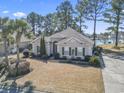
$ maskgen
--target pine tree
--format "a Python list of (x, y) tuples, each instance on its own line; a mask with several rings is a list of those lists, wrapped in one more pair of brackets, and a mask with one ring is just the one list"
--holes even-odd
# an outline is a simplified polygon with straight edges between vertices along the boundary
[(94, 46), (95, 48), (96, 42), (96, 31), (97, 21), (100, 21), (106, 8), (107, 4), (107, 1), (109, 0), (88, 0), (88, 9), (87, 7), (88, 14), (87, 19), (92, 20), (94, 23), (94, 29), (93, 34)]
[(40, 54), (41, 56), (46, 55), (46, 49), (44, 36), (42, 36), (40, 42)]
[(116, 48), (118, 45), (118, 36), (119, 30), (124, 29), (122, 26), (123, 25), (124, 17), (124, 11), (123, 13), (124, 5), (124, 1), (122, 0), (113, 0), (109, 3), (111, 4), (110, 8), (105, 12), (107, 13), (104, 13), (104, 19), (105, 17), (104, 21), (111, 24), (110, 27), (109, 26), (107, 30), (111, 30), (111, 31), (115, 32), (116, 37), (115, 46)]
[(73, 15), (74, 11), (72, 5), (69, 0), (66, 0), (60, 4), (57, 8), (56, 11), (57, 9), (58, 19), (58, 24), (60, 25), (59, 28), (61, 30), (63, 30), (67, 28), (67, 27), (71, 27), (72, 25), (73, 19)]
[(28, 14), (27, 18), (27, 22), (31, 25), (33, 34), (36, 35), (36, 32), (38, 32), (42, 26), (43, 18), (44, 17), (34, 12), (32, 12)]
[(76, 20), (79, 24), (80, 29), (79, 30), (80, 33), (84, 33), (82, 29), (82, 28), (86, 29), (87, 27), (88, 26), (84, 25), (85, 21), (85, 16), (86, 18), (88, 11), (87, 13), (88, 0), (78, 0), (77, 4), (76, 5), (76, 13), (77, 17), (76, 15)]

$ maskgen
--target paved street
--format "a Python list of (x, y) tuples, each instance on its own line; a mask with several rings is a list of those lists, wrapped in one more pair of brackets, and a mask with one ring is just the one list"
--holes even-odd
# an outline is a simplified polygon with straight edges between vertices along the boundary
[(121, 56), (117, 57), (119, 56), (104, 55), (103, 58), (105, 64), (105, 68), (102, 69), (104, 83), (105, 89), (105, 93), (124, 93), (124, 59), (123, 61), (124, 57), (124, 56)]

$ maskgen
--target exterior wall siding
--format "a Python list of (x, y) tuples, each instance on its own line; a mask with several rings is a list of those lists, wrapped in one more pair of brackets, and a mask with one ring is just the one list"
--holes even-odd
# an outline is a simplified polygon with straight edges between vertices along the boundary
[[(69, 55), (69, 47), (67, 46), (58, 46), (57, 49), (58, 54), (59, 53), (61, 58), (63, 58), (63, 56), (65, 56), (69, 59), (73, 57), (75, 58), (80, 57), (82, 59), (84, 59), (83, 52), (84, 51), (80, 52), (79, 51), (78, 46), (77, 49), (77, 56), (75, 56), (75, 53), (72, 55), (73, 54)], [(85, 55), (89, 55), (92, 56), (92, 48), (88, 47), (90, 48), (85, 48)], [(65, 51), (64, 55), (62, 55), (62, 47), (64, 47), (64, 49), (66, 52)], [(71, 47), (71, 50), (75, 50), (75, 47)], [(65, 49), (68, 48), (68, 51)], [(82, 46), (81, 48), (83, 48)]]

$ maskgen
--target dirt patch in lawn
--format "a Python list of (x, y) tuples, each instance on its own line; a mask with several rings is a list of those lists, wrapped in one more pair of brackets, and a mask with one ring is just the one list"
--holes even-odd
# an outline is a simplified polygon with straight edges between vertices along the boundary
[(104, 89), (102, 77), (101, 70), (98, 68), (90, 67), (86, 67), (78, 66), (71, 64), (60, 63), (48, 62), (47, 64), (37, 60), (28, 59), (31, 65), (31, 67), (33, 70), (32, 72), (16, 80), (16, 83), (19, 85), (23, 85), (25, 82), (30, 81), (31, 81), (36, 90), (46, 91), (54, 93), (104, 93)]

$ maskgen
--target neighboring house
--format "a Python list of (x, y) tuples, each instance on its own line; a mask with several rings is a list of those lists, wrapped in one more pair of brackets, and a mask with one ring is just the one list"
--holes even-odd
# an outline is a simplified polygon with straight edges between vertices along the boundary
[[(24, 49), (28, 47), (28, 46), (31, 42), (31, 39), (29, 39), (24, 35), (22, 35), (19, 45), (20, 50), (21, 49)], [(15, 43), (11, 45), (10, 46), (9, 48), (11, 53), (12, 50), (16, 50), (16, 43)], [(16, 37), (16, 33), (13, 34), (14, 40), (16, 40), (15, 37)]]
[[(124, 43), (124, 32), (120, 31), (118, 34), (118, 42), (120, 43)], [(116, 39), (116, 35), (113, 31), (109, 36), (109, 39), (113, 42), (111, 43), (115, 43)]]
[[(64, 57), (71, 58), (75, 58), (79, 57), (83, 59), (85, 59), (83, 58), (87, 55), (92, 55), (93, 41), (88, 38), (84, 36), (78, 32), (70, 28), (67, 28), (66, 30), (59, 32), (48, 37), (45, 37), (45, 39), (46, 51), (48, 56), (52, 54), (53, 55), (57, 53), (59, 53), (61, 58)], [(40, 41), (41, 37), (36, 38), (33, 42), (32, 40), (32, 50), (35, 55), (38, 55), (40, 52)]]
[[(22, 34), (21, 42), (20, 40), (19, 47), (21, 51), (26, 48), (31, 44), (31, 40), (27, 38), (23, 35)], [(9, 53), (16, 53), (17, 51), (16, 43), (14, 41), (14, 44), (9, 45), (8, 50)], [(2, 41), (0, 44), (0, 56), (3, 55), (4, 55), (4, 46)]]
[[(29, 45), (29, 43), (30, 45), (32, 40), (27, 38), (25, 35), (22, 35), (19, 45), (21, 51), (22, 50), (28, 47)], [(16, 43), (14, 41), (14, 44), (9, 45), (8, 50), (9, 53), (16, 53), (17, 52)], [(4, 55), (4, 47), (3, 42), (0, 42), (0, 56)], [(16, 34), (14, 32), (13, 37), (15, 41), (15, 38)]]

